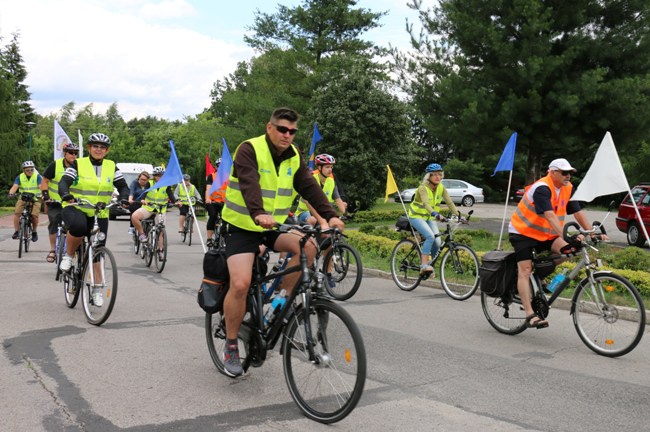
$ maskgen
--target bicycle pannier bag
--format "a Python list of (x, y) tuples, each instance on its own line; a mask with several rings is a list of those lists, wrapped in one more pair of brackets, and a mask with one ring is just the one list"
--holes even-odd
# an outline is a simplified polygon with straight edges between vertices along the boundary
[(407, 216), (403, 215), (398, 218), (398, 219), (395, 224), (397, 228), (401, 230), (410, 231), (411, 229), (409, 221)]
[(217, 250), (211, 250), (206, 253), (204, 257), (203, 266), (204, 275), (198, 292), (197, 299), (198, 305), (206, 312), (212, 314), (219, 312), (223, 312), (223, 305), (225, 297), (229, 288), (229, 275), (226, 260), (225, 252), (222, 248)]
[(501, 297), (506, 293), (516, 289), (517, 276), (515, 256), (514, 251), (490, 251), (483, 256), (479, 270), (480, 282), (481, 291), (491, 297)]

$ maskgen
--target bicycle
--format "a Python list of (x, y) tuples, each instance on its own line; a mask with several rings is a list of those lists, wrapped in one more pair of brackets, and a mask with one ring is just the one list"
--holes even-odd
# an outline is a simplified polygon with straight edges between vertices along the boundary
[[(188, 246), (191, 246), (192, 242), (192, 237), (194, 226), (194, 217), (193, 212), (189, 211), (186, 216), (181, 233), (182, 242), (185, 242), (186, 239), (188, 239)], [(193, 196), (192, 200), (192, 204), (196, 204), (196, 200)]]
[[(585, 345), (598, 354), (609, 357), (617, 357), (627, 354), (637, 346), (643, 336), (646, 320), (644, 304), (638, 290), (625, 278), (610, 271), (600, 271), (601, 264), (599, 259), (594, 261), (590, 258), (588, 249), (599, 251), (585, 239), (579, 245), (579, 250), (544, 256), (533, 255), (533, 271), (530, 277), (530, 286), (533, 311), (544, 320), (548, 316), (551, 306), (578, 276), (583, 269), (587, 274), (577, 284), (571, 297), (570, 311), (576, 331)], [(521, 333), (527, 328), (525, 314), (515, 285), (502, 297), (492, 298), (482, 292), (481, 299), (483, 311), (489, 323), (500, 333), (515, 335)], [(547, 299), (541, 280), (554, 271), (556, 259), (569, 258), (577, 255), (581, 257), (578, 263)], [(563, 236), (572, 246), (575, 235), (573, 229), (586, 237), (594, 235), (594, 244), (598, 243), (601, 234), (605, 234), (603, 225), (595, 222), (592, 230), (582, 230), (576, 222), (570, 222), (564, 226)]]
[(147, 241), (139, 245), (141, 256), (144, 260), (147, 267), (151, 266), (152, 261), (155, 262), (156, 271), (159, 273), (163, 272), (167, 259), (167, 247), (168, 243), (165, 225), (165, 214), (162, 210), (166, 208), (167, 204), (158, 204), (152, 203), (148, 204), (154, 208), (155, 215), (142, 221), (143, 232), (147, 237)]
[(62, 272), (59, 267), (64, 254), (66, 251), (66, 246), (67, 228), (64, 222), (61, 220), (58, 225), (55, 240), (55, 259), (56, 271), (55, 280), (59, 282)]
[[(60, 279), (63, 285), (66, 304), (69, 308), (74, 308), (81, 294), (84, 311), (87, 321), (91, 324), (99, 326), (108, 319), (113, 309), (116, 300), (118, 284), (117, 264), (112, 253), (105, 245), (106, 235), (99, 230), (98, 215), (105, 208), (109, 208), (118, 204), (114, 202), (108, 205), (101, 203), (95, 205), (84, 199), (79, 199), (73, 205), (94, 209), (94, 223), (92, 231), (88, 237), (84, 237), (82, 243), (76, 252), (70, 271), (60, 273)], [(95, 297), (99, 293), (103, 299), (101, 304), (97, 304)]]
[[(440, 279), (442, 287), (449, 297), (455, 300), (463, 301), (471, 297), (476, 291), (479, 285), (479, 260), (473, 249), (467, 245), (454, 241), (454, 233), (461, 224), (467, 224), (473, 212), (471, 210), (465, 220), (459, 216), (447, 218), (445, 231), (435, 235), (442, 238), (442, 243), (437, 253), (427, 264), (434, 267), (440, 257)], [(421, 254), (423, 239), (419, 233), (415, 232), (415, 239), (408, 237), (398, 242), (391, 254), (391, 276), (398, 287), (405, 291), (412, 291), (424, 280), (429, 278), (428, 274), (420, 274)], [(398, 231), (412, 232), (410, 226), (398, 228)]]
[[(305, 235), (300, 241), (299, 264), (265, 275), (267, 265), (264, 257), (257, 257), (253, 270), (253, 278), (247, 298), (247, 311), (238, 335), (240, 358), (245, 372), (251, 367), (260, 367), (267, 358), (267, 354), (280, 342), (284, 374), (291, 395), (300, 409), (308, 418), (323, 423), (334, 423), (346, 417), (356, 406), (363, 392), (367, 370), (367, 360), (362, 337), (357, 326), (351, 317), (342, 307), (311, 288), (315, 275), (307, 263), (307, 258), (304, 248), (309, 239), (319, 235), (321, 229), (308, 226), (278, 225), (279, 232), (298, 231)], [(301, 276), (291, 294), (287, 297), (285, 305), (265, 329), (264, 320), (265, 294), (263, 288), (271, 280), (295, 272), (301, 272)], [(212, 359), (219, 372), (225, 374), (222, 356), (226, 338), (225, 320), (222, 312), (205, 315), (205, 329), (208, 348)]]
[(26, 192), (24, 192), (20, 195), (20, 199), (25, 203), (19, 219), (19, 234), (18, 257), (21, 258), (23, 254), (23, 249), (26, 254), (29, 250), (30, 243), (32, 238), (33, 228), (32, 214), (34, 202), (37, 198), (35, 194)]

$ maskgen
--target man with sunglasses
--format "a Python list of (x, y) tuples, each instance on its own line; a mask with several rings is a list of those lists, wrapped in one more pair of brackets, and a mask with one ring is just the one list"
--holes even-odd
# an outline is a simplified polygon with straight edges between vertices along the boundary
[[(28, 193), (33, 193), (38, 198), (39, 187), (42, 181), (41, 175), (35, 171), (35, 164), (31, 161), (23, 161), (22, 166), (23, 172), (15, 178), (14, 183), (8, 193), (10, 198), (14, 198), (17, 194)], [(38, 240), (37, 230), (38, 226), (41, 203), (40, 199), (35, 199), (32, 210), (32, 224), (33, 228), (32, 237), (32, 241), (35, 242)], [(19, 226), (20, 216), (26, 203), (19, 197), (15, 207), (13, 223), (15, 231), (11, 239), (18, 239), (19, 235)]]
[[(232, 377), (240, 376), (243, 372), (238, 352), (237, 335), (246, 310), (246, 299), (252, 276), (253, 263), (261, 243), (279, 252), (292, 252), (295, 256), (299, 255), (299, 245), (300, 235), (296, 233), (280, 233), (276, 231), (265, 231), (286, 220), (296, 194), (305, 198), (330, 225), (343, 229), (344, 225), (337, 215), (321, 188), (310, 173), (293, 142), (299, 117), (295, 111), (287, 108), (278, 108), (273, 113), (266, 127), (266, 134), (247, 140), (239, 145), (233, 155), (233, 166), (226, 191), (226, 199), (222, 214), (224, 225), (222, 229), (225, 237), (227, 264), (230, 276), (230, 287), (224, 302), (224, 315), (226, 322), (226, 344), (224, 354), (225, 373)], [(300, 276), (300, 271), (286, 276), (280, 288), (290, 293)], [(316, 253), (316, 245), (309, 243), (306, 248), (308, 260), (311, 264)]]
[(56, 260), (55, 246), (56, 242), (56, 234), (58, 226), (62, 219), (61, 214), (62, 210), (61, 201), (61, 197), (58, 192), (58, 185), (66, 169), (72, 165), (76, 160), (79, 154), (79, 148), (77, 144), (73, 143), (65, 143), (62, 148), (63, 156), (49, 164), (43, 175), (43, 180), (40, 186), (42, 197), (47, 207), (48, 221), (48, 229), (50, 244), (50, 250), (46, 258), (47, 262), (52, 263)]
[[(535, 314), (531, 305), (530, 284), (529, 280), (532, 269), (532, 250), (541, 251), (549, 250), (558, 255), (561, 249), (568, 244), (562, 237), (563, 227), (567, 215), (573, 215), (575, 219), (584, 230), (592, 228), (579, 202), (570, 200), (574, 190), (570, 181), (572, 173), (576, 171), (565, 158), (554, 159), (549, 165), (547, 175), (528, 187), (511, 218), (509, 226), (509, 239), (514, 248), (518, 269), (517, 287), (526, 315), (526, 323), (528, 327), (540, 329), (548, 327), (548, 322)], [(578, 240), (584, 239), (580, 235)], [(603, 235), (603, 240), (608, 238)]]
[[(87, 140), (88, 156), (74, 161), (71, 166), (66, 169), (60, 181), (58, 190), (63, 202), (62, 218), (68, 227), (68, 234), (66, 238), (66, 253), (60, 264), (60, 269), (65, 272), (70, 270), (75, 252), (81, 243), (84, 236), (88, 236), (92, 230), (94, 223), (94, 210), (70, 205), (78, 198), (83, 198), (94, 204), (101, 203), (109, 204), (115, 187), (119, 193), (119, 199), (126, 208), (129, 191), (129, 187), (121, 172), (117, 170), (114, 162), (105, 158), (110, 150), (111, 141), (108, 136), (102, 133), (92, 133)], [(100, 231), (107, 235), (109, 213), (109, 209), (103, 209), (99, 215), (98, 221)], [(96, 306), (103, 306), (102, 292), (98, 291), (93, 293), (93, 300)]]

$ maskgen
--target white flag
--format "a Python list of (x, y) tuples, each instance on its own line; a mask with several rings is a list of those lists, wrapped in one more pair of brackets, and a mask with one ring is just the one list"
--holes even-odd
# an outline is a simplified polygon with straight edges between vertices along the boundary
[(63, 145), (70, 143), (74, 143), (68, 136), (63, 129), (59, 124), (57, 120), (54, 120), (54, 160), (58, 159), (63, 157)]
[(80, 129), (78, 129), (78, 136), (79, 144), (78, 142), (79, 149), (79, 153), (78, 158), (84, 157), (83, 156), (83, 140), (82, 135)]
[(629, 186), (610, 133), (607, 132), (601, 143), (593, 161), (590, 167), (576, 191), (571, 200), (591, 202), (596, 197), (629, 191)]

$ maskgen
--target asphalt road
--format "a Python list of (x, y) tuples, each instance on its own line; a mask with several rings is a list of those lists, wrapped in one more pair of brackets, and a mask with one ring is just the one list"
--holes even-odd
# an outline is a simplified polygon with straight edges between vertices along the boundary
[(168, 223), (171, 233), (169, 263), (162, 274), (155, 273), (130, 251), (126, 220), (110, 222), (109, 245), (119, 265), (119, 290), (115, 308), (107, 323), (99, 328), (87, 324), (80, 306), (71, 311), (65, 306), (62, 286), (54, 280), (54, 266), (45, 262), (48, 245), (42, 237), (22, 259), (17, 258), (17, 243), (10, 239), (12, 228), (0, 228), (0, 338), (3, 344), (0, 359), (0, 430), (7, 431), (326, 431), (525, 431), (576, 431), (649, 430), (650, 426), (650, 337), (647, 332), (637, 349), (622, 358), (610, 359), (594, 354), (579, 340), (567, 311), (553, 309), (548, 330), (529, 330), (518, 336), (504, 336), (493, 330), (483, 316), (478, 295), (464, 302), (452, 301), (441, 290), (421, 287), (412, 292), (403, 292), (375, 272), (367, 271), (360, 291), (344, 305), (361, 328), (368, 356), (368, 380), (359, 406), (347, 419), (330, 426), (316, 424), (303, 417), (291, 398), (284, 380), (280, 355), (273, 353), (263, 366), (236, 380), (220, 375), (211, 362), (205, 343), (202, 312), (195, 302), (201, 274), (202, 248), (197, 244), (191, 247), (181, 244), (175, 232), (176, 212), (171, 213)]

